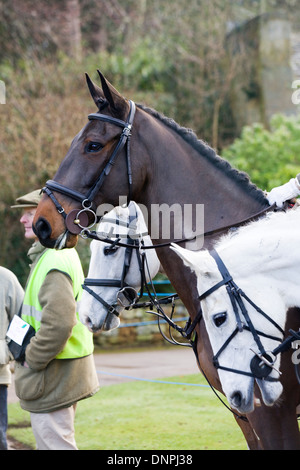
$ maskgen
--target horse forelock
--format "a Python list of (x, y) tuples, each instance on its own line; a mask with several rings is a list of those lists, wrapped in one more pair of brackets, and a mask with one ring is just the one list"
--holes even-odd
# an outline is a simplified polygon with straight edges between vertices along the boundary
[(209, 144), (198, 138), (194, 131), (189, 128), (182, 127), (171, 118), (167, 117), (153, 109), (141, 104), (137, 104), (137, 107), (141, 109), (167, 126), (174, 131), (197, 151), (201, 157), (204, 157), (233, 181), (242, 187), (255, 198), (254, 199), (268, 207), (269, 204), (263, 191), (257, 187), (254, 183), (252, 183), (248, 175), (244, 172), (240, 171), (232, 166), (228, 161), (219, 156), (213, 148), (209, 146)]

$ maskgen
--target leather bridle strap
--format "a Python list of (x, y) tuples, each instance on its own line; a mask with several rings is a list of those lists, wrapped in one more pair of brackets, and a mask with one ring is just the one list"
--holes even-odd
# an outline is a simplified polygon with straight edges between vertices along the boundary
[(64, 209), (58, 201), (56, 197), (54, 196), (52, 192), (49, 188), (45, 186), (41, 191), (42, 192), (46, 193), (50, 198), (54, 204), (58, 212), (58, 213), (62, 215), (64, 219), (66, 218), (66, 214)]
[[(119, 316), (119, 312), (116, 309), (114, 305), (111, 305), (106, 302), (103, 298), (96, 294), (93, 290), (89, 288), (86, 281), (88, 281), (89, 280), (85, 280), (83, 286), (82, 284), (82, 288), (88, 292), (91, 295), (98, 301), (106, 308), (108, 313), (111, 313), (117, 316)], [(96, 284), (91, 284), (94, 285)]]
[[(128, 140), (129, 143), (130, 139), (131, 131), (136, 109), (134, 101), (129, 100), (130, 108), (129, 115), (126, 122), (109, 116), (98, 113), (89, 114), (88, 119), (91, 120), (99, 120), (103, 122), (107, 122), (123, 128), (123, 131), (111, 157), (100, 175), (89, 192), (87, 198), (88, 200), (93, 201), (103, 183), (106, 176), (110, 173), (111, 169), (115, 162), (117, 156), (122, 149), (125, 145)], [(127, 149), (127, 167), (129, 187), (129, 203), (131, 198), (132, 177), (130, 159), (130, 155), (129, 144), (128, 142)]]
[[(48, 180), (45, 185), (45, 187), (41, 190), (44, 192), (52, 199), (55, 204), (56, 205), (57, 205), (52, 198), (53, 197), (52, 192), (53, 191), (54, 191), (67, 196), (81, 203), (87, 199), (85, 195), (75, 190), (68, 188), (65, 186), (53, 180)], [(58, 205), (60, 206), (59, 202)]]
[(91, 209), (94, 200), (104, 182), (105, 178), (110, 172), (120, 152), (127, 143), (127, 150), (126, 154), (129, 194), (128, 202), (130, 202), (132, 194), (132, 173), (130, 157), (130, 136), (136, 109), (134, 101), (129, 100), (130, 109), (127, 121), (123, 121), (100, 113), (93, 113), (88, 116), (88, 120), (98, 120), (110, 123), (123, 128), (123, 130), (118, 142), (113, 152), (104, 168), (86, 195), (53, 180), (48, 180), (45, 185), (45, 187), (41, 190), (46, 193), (51, 199), (59, 213), (66, 219), (66, 212), (52, 192), (57, 192), (81, 203), (84, 210), (85, 209)]

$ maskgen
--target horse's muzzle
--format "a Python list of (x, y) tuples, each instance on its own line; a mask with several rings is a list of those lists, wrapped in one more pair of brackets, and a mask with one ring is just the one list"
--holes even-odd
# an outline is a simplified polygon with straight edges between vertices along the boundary
[(50, 239), (52, 231), (51, 227), (48, 221), (41, 217), (38, 220), (32, 227), (35, 234), (39, 239), (42, 244), (46, 247), (50, 248), (54, 248), (55, 244), (55, 240)]

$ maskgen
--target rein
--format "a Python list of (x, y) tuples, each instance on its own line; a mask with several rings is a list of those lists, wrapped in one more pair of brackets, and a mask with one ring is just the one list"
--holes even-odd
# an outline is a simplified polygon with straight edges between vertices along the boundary
[[(190, 238), (181, 239), (147, 246), (142, 247), (144, 250), (161, 248), (170, 246), (173, 243), (179, 244), (188, 242), (192, 241), (201, 236), (206, 237), (217, 233), (222, 232), (231, 228), (236, 228), (254, 220), (267, 213), (276, 210), (276, 204), (275, 204), (263, 209), (257, 213), (239, 222), (222, 227), (207, 231)], [(79, 234), (82, 238), (88, 238), (112, 244), (114, 243), (118, 246), (127, 248), (128, 244), (118, 241), (116, 243), (109, 238), (103, 238), (98, 235), (96, 231), (92, 231), (85, 227)], [(133, 248), (138, 249), (138, 245)]]

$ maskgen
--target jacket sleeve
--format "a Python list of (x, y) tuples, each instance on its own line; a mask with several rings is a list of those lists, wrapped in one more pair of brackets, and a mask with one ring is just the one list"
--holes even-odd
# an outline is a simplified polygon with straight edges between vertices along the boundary
[(42, 309), (42, 316), (40, 328), (30, 342), (26, 349), (26, 361), (30, 368), (37, 370), (44, 369), (64, 348), (72, 333), (72, 330), (76, 323), (76, 303), (74, 297), (72, 285), (72, 281), (68, 275), (59, 271), (54, 270), (48, 273), (43, 283), (39, 293), (39, 299)]
[(10, 357), (9, 351), (7, 345), (6, 334), (8, 326), (14, 315), (18, 315), (23, 302), (24, 292), (16, 276), (10, 271), (2, 267), (0, 269), (0, 341), (0, 365), (8, 364)]

